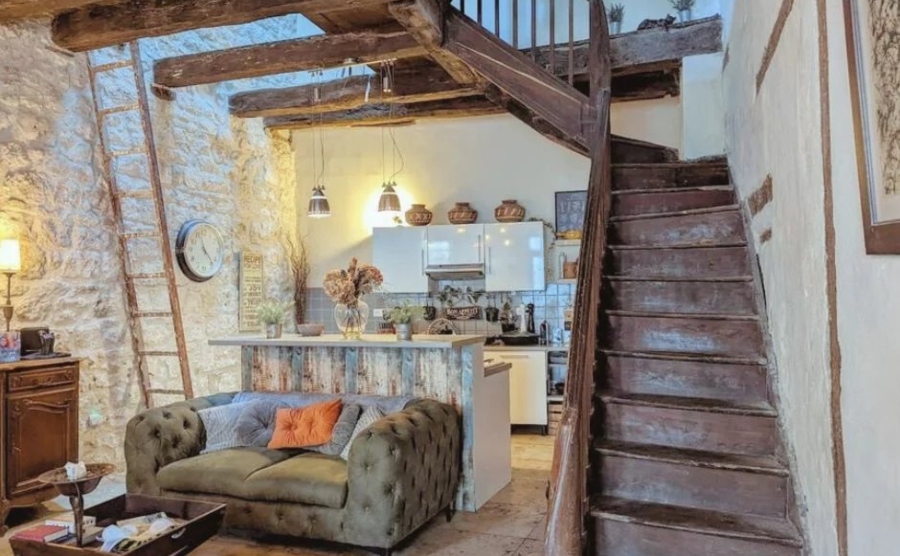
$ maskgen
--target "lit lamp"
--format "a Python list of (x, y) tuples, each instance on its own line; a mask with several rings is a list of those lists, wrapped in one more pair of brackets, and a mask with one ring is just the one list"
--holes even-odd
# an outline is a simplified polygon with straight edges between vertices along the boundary
[(325, 218), (331, 216), (330, 206), (327, 198), (324, 192), (324, 186), (319, 186), (314, 188), (313, 193), (308, 206), (308, 216), (312, 218)]
[(383, 184), (383, 191), (379, 199), (378, 211), (384, 213), (395, 213), (399, 214), (401, 211), (401, 207), (400, 200), (395, 188), (396, 184), (395, 182)]
[(20, 244), (18, 239), (0, 239), (0, 273), (6, 274), (7, 280), (6, 303), (3, 307), (3, 313), (6, 323), (6, 331), (10, 331), (10, 322), (13, 316), (13, 307), (11, 303), (11, 280), (12, 276), (21, 270)]

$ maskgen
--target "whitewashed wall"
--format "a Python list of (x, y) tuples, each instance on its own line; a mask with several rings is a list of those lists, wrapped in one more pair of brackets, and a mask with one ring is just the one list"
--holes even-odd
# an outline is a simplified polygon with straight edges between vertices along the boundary
[[(125, 424), (138, 408), (140, 396), (127, 322), (121, 270), (106, 188), (101, 179), (98, 144), (84, 54), (70, 57), (50, 51), (47, 22), (0, 27), (0, 208), (0, 233), (22, 237), (24, 271), (14, 279), (13, 302), (17, 309), (13, 327), (44, 324), (59, 332), (60, 346), (83, 358), (81, 413), (81, 458), (122, 464), (122, 441)], [(237, 252), (249, 247), (265, 254), (270, 293), (286, 297), (288, 292), (281, 238), (296, 231), (293, 156), (288, 135), (268, 136), (257, 121), (232, 121), (227, 112), (228, 93), (245, 84), (237, 83), (179, 91), (177, 100), (167, 104), (151, 99), (171, 234), (170, 247), (181, 224), (189, 218), (205, 218), (217, 224), (225, 235), (228, 255), (222, 274), (206, 284), (194, 284), (179, 276), (179, 288), (196, 394), (201, 395), (240, 387), (238, 356), (235, 350), (215, 350), (206, 346), (207, 338), (237, 332)], [(190, 33), (142, 42), (147, 68), (155, 57), (296, 36), (305, 27), (299, 20), (274, 20), (212, 32)], [(97, 427), (87, 427), (87, 415), (95, 409), (104, 417)], [(131, 206), (130, 216), (146, 219), (150, 207)]]

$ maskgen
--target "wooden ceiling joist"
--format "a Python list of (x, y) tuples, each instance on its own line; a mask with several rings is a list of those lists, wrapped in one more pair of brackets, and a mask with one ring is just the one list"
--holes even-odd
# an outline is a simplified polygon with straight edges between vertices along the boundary
[(438, 66), (423, 66), (416, 71), (402, 70), (395, 73), (392, 93), (381, 93), (379, 77), (375, 76), (358, 76), (316, 84), (288, 88), (253, 91), (235, 95), (230, 98), (230, 112), (237, 117), (272, 117), (323, 113), (355, 109), (367, 104), (398, 104), (417, 103), (478, 95), (479, 90), (458, 83)]
[(111, 4), (94, 4), (63, 12), (55, 17), (52, 26), (52, 39), (59, 46), (74, 51), (83, 51), (120, 44), (141, 38), (165, 35), (189, 30), (247, 23), (266, 18), (298, 13), (306, 15), (385, 4), (387, 0), (130, 0)]
[(482, 96), (450, 99), (411, 104), (388, 105), (390, 104), (367, 105), (354, 109), (315, 115), (291, 116), (267, 118), (264, 121), (267, 128), (277, 130), (307, 129), (314, 127), (344, 127), (390, 125), (398, 125), (425, 119), (448, 119), (500, 114), (505, 113), (504, 109)]
[(20, 19), (30, 18), (53, 14), (68, 10), (80, 8), (97, 2), (97, 0), (2, 0), (0, 3), (0, 23), (5, 23)]
[(386, 60), (426, 56), (425, 49), (405, 31), (384, 32), (369, 31), (332, 35), (324, 35), (162, 59), (154, 64), (154, 83), (173, 88), (316, 69), (324, 69), (342, 66), (348, 63), (370, 63)]

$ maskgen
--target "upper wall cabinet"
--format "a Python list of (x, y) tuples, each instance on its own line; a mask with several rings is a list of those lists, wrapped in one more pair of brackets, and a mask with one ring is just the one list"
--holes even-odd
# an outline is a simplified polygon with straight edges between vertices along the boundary
[(542, 222), (529, 222), (512, 224), (488, 224), (484, 226), (486, 254), (485, 283), (486, 290), (490, 292), (509, 291), (542, 291), (546, 289), (546, 272), (544, 238), (544, 226)]
[(484, 242), (485, 226), (477, 225), (443, 225), (427, 226), (426, 268), (432, 269), (446, 267), (477, 267), (484, 264)]
[(427, 293), (429, 289), (429, 280), (425, 272), (425, 262), (426, 232), (424, 228), (399, 227), (377, 228), (373, 230), (373, 264), (382, 271), (384, 278), (384, 288), (390, 293)]

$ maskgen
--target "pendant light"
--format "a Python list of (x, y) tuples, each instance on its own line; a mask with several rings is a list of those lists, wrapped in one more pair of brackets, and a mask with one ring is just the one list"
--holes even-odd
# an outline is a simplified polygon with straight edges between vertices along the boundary
[[(313, 139), (312, 144), (314, 185), (312, 195), (309, 202), (307, 214), (310, 218), (320, 219), (330, 217), (331, 213), (330, 205), (325, 194), (324, 176), (325, 168), (324, 145), (322, 122), (322, 117), (320, 113), (319, 140), (319, 144), (321, 164), (321, 171), (317, 172), (318, 166), (316, 158), (316, 147), (315, 126), (313, 129)], [(317, 102), (319, 97), (318, 85), (315, 91), (315, 97)]]
[[(382, 126), (382, 148), (383, 170), (383, 181), (382, 185), (383, 191), (379, 199), (379, 204), (378, 211), (381, 213), (387, 213), (399, 216), (401, 209), (401, 205), (399, 197), (396, 191), (396, 184), (393, 180), (393, 175), (391, 181), (385, 179), (386, 174), (385, 139), (385, 130)], [(381, 65), (382, 73), (382, 93), (387, 94), (391, 93), (393, 89), (393, 62), (386, 62)], [(394, 171), (396, 168), (396, 144), (393, 134), (393, 129), (390, 130), (394, 151)], [(393, 115), (394, 103), (390, 103), (390, 116), (392, 120)]]

